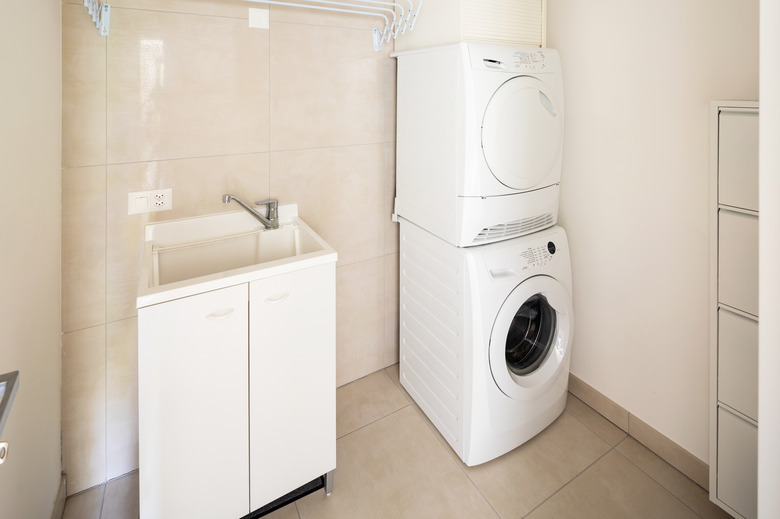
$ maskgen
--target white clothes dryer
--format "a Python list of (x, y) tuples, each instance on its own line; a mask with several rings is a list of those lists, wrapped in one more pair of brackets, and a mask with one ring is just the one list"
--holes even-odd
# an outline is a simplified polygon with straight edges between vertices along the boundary
[(457, 44), (398, 53), (397, 104), (397, 175), (396, 214), (422, 227), (450, 243), (462, 247), (483, 244), (528, 234), (557, 223), (564, 118), (563, 83), (559, 56), (556, 50), (463, 42)]
[(491, 460), (517, 447), (543, 430), (561, 414), (566, 403), (573, 324), (569, 251), (565, 231), (556, 226), (531, 235), (473, 248), (456, 247), (401, 218), (400, 273), (400, 376), (402, 384), (465, 463), (470, 466)]

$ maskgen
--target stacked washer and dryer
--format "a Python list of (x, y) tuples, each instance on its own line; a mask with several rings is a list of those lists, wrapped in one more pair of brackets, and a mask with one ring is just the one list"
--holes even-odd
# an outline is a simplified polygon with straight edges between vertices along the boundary
[(398, 53), (397, 165), (396, 215), (400, 224), (400, 376), (402, 384), (465, 463), (470, 466), (489, 461), (517, 447), (547, 427), (562, 413), (566, 402), (572, 330), (571, 273), (566, 233), (557, 224), (563, 129), (563, 92), (561, 68), (557, 51), (464, 42), (457, 44)]

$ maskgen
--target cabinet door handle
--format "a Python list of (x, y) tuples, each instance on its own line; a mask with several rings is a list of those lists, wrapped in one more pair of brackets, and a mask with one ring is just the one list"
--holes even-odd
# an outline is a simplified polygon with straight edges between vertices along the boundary
[(215, 312), (206, 316), (206, 319), (214, 321), (218, 320), (222, 320), (227, 318), (231, 316), (235, 312), (235, 308), (230, 308), (225, 310)]
[(282, 302), (288, 298), (290, 294), (289, 292), (280, 295), (274, 296), (269, 297), (265, 299), (265, 303), (270, 304), (277, 304)]

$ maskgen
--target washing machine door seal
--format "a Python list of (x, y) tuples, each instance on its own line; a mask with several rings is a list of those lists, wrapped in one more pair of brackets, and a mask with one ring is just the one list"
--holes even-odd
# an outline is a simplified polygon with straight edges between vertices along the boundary
[(494, 93), (487, 105), (483, 118), (481, 136), (482, 150), (487, 166), (495, 178), (505, 186), (518, 190), (528, 190), (545, 187), (544, 182), (560, 157), (562, 142), (562, 113), (551, 90), (539, 79), (529, 76), (516, 76), (502, 84)]
[(492, 376), (499, 389), (508, 396), (515, 399), (528, 400), (535, 398), (548, 389), (563, 369), (568, 369), (569, 354), (571, 340), (572, 312), (571, 296), (561, 283), (549, 276), (540, 275), (529, 278), (515, 287), (500, 308), (493, 325), (489, 347), (489, 359)]

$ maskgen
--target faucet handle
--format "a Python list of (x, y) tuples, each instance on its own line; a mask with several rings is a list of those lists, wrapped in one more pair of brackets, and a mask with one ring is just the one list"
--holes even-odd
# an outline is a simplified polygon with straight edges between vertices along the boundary
[(267, 208), (267, 217), (270, 221), (278, 218), (278, 200), (274, 199), (267, 199), (260, 201), (255, 201), (254, 204), (259, 206), (264, 204)]

